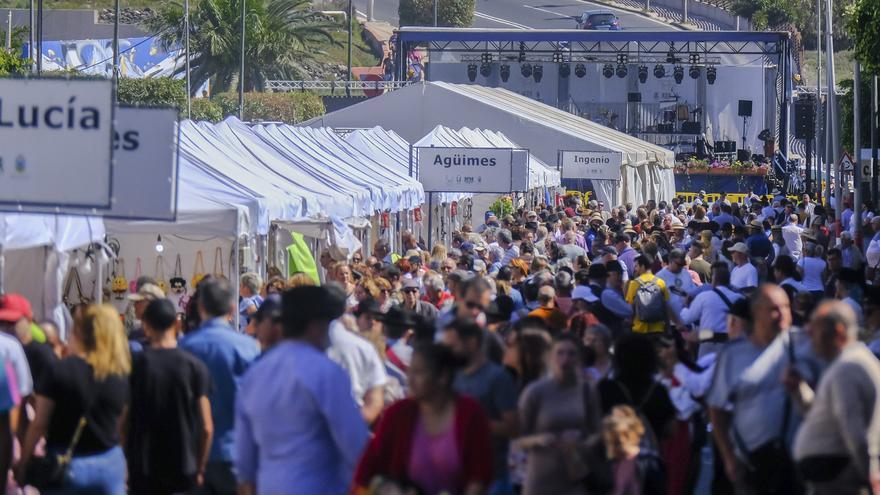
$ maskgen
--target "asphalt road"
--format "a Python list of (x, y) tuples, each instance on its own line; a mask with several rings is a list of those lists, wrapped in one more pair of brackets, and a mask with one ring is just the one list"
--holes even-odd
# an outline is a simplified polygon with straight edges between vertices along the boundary
[[(585, 11), (601, 9), (615, 11), (619, 17), (624, 29), (645, 30), (671, 30), (675, 28), (667, 23), (623, 10), (611, 8), (584, 0), (477, 0), (476, 13), (473, 27), (484, 28), (554, 29), (569, 29), (575, 27), (575, 18)], [(374, 0), (374, 18), (397, 25), (398, 21), (397, 12), (398, 0)], [(367, 13), (367, 0), (354, 0), (356, 9), (362, 13)]]

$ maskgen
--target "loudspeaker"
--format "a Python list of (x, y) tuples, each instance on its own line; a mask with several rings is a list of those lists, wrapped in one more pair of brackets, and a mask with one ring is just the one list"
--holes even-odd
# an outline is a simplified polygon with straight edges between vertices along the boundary
[(813, 100), (804, 99), (800, 99), (795, 102), (795, 139), (810, 139), (814, 138), (815, 132), (815, 108)]
[(626, 100), (630, 103), (640, 103), (642, 100), (642, 96), (640, 92), (629, 92), (628, 95), (628, 100)]
[(716, 153), (736, 153), (736, 141), (715, 141), (715, 149)]
[(752, 100), (738, 100), (738, 117), (752, 117)]
[(749, 150), (745, 149), (738, 149), (737, 152), (737, 160), (741, 162), (745, 162), (750, 160), (751, 158), (751, 154)]
[(661, 133), (673, 133), (675, 132), (675, 128), (674, 124), (668, 123), (664, 123), (662, 124), (658, 124), (658, 132)]
[(687, 122), (683, 122), (681, 126), (681, 134), (700, 134), (700, 122), (696, 121), (689, 121)]

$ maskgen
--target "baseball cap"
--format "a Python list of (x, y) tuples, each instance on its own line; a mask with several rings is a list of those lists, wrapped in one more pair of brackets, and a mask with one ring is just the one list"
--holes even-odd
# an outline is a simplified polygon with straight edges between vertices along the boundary
[(134, 302), (160, 299), (165, 297), (165, 295), (161, 288), (157, 285), (147, 283), (149, 284), (143, 284), (137, 293), (128, 295), (127, 299)]
[(420, 285), (417, 280), (413, 278), (408, 278), (410, 279), (405, 279), (403, 285), (402, 289), (405, 291), (409, 289), (413, 289), (420, 290)]
[(0, 321), (11, 322), (16, 322), (22, 318), (26, 318), (29, 320), (33, 318), (32, 307), (28, 300), (19, 294), (12, 293), (4, 295), (0, 301)]
[(572, 300), (577, 300), (579, 299), (584, 300), (590, 303), (596, 302), (599, 300), (588, 286), (579, 285), (574, 288), (572, 295)]
[(465, 242), (461, 244), (460, 248), (463, 253), (468, 252), (473, 252), (475, 247), (473, 243), (469, 242)]
[(618, 253), (617, 249), (613, 246), (609, 246), (602, 247), (601, 254), (604, 255), (613, 255), (617, 256), (619, 254)]
[(729, 251), (734, 252), (739, 252), (744, 254), (748, 254), (748, 248), (745, 243), (739, 242), (728, 248)]
[(473, 267), (473, 271), (477, 273), (487, 272), (487, 267), (485, 262), (482, 260), (477, 259), (479, 260), (474, 260)]

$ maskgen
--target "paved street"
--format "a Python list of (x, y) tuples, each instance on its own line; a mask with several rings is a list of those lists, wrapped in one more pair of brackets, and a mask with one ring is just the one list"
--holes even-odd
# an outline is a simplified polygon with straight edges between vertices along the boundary
[[(574, 18), (586, 10), (609, 9), (617, 12), (625, 29), (652, 30), (669, 30), (675, 28), (667, 23), (623, 10), (610, 8), (600, 4), (583, 0), (564, 0), (560, 1), (536, 0), (477, 0), (476, 13), (473, 27), (486, 28), (553, 29), (567, 29), (576, 27)], [(384, 20), (397, 25), (398, 0), (374, 0), (374, 17), (378, 20)], [(354, 0), (358, 12), (366, 13), (368, 0)]]

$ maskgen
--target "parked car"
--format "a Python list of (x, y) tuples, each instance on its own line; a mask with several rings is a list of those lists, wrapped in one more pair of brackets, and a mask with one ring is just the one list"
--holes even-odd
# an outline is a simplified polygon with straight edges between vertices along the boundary
[(577, 20), (577, 28), (589, 30), (621, 30), (620, 20), (613, 12), (606, 10), (596, 10), (594, 11), (585, 11)]

